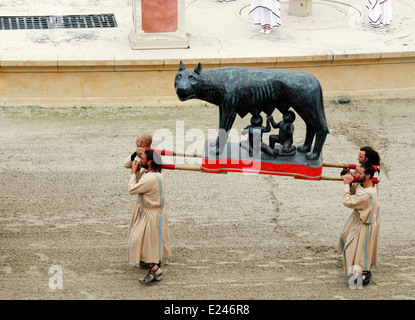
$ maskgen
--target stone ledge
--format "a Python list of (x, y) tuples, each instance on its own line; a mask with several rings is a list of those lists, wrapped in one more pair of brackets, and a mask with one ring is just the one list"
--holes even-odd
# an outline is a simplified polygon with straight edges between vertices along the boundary
[[(195, 66), (199, 61), (206, 68), (212, 68), (230, 66), (239, 66), (273, 68), (277, 68), (299, 66), (323, 66), (341, 64), (343, 63), (352, 64), (394, 63), (415, 61), (415, 51), (410, 51), (406, 52), (356, 53), (344, 53), (320, 55), (308, 56), (288, 56), (266, 57), (219, 58), (183, 58), (184, 65)], [(57, 56), (57, 60), (32, 60), (0, 59), (0, 72), (96, 72), (151, 71), (172, 71), (177, 69), (180, 59), (150, 59), (144, 60), (122, 59), (92, 60), (59, 60)]]

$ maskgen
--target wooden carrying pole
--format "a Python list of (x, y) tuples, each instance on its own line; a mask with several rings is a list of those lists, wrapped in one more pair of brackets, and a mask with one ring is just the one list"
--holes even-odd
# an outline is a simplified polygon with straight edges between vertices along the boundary
[[(345, 164), (327, 163), (323, 163), (323, 167), (330, 167), (341, 168), (345, 168), (356, 169), (357, 165), (355, 164)], [(379, 171), (379, 166), (373, 165), (375, 171)]]
[(171, 164), (163, 164), (162, 167), (164, 169), (173, 170), (177, 169), (178, 170), (195, 171), (201, 171), (201, 169), (197, 167), (191, 167), (179, 165)]
[[(341, 181), (343, 180), (342, 177), (337, 177), (325, 176), (321, 176), (320, 180), (326, 180), (337, 181)], [(376, 184), (379, 182), (379, 179), (375, 177), (373, 177), (372, 180), (373, 183)], [(357, 183), (358, 182), (358, 178), (357, 177), (353, 177), (354, 179), (353, 183)]]
[(155, 149), (153, 150), (163, 156), (176, 156), (191, 157), (202, 158), (203, 156), (203, 155), (196, 153), (180, 153), (170, 150), (165, 150)]
[[(172, 170), (178, 170), (193, 171), (206, 172), (197, 167), (193, 167), (180, 165), (170, 164), (163, 164), (162, 167), (163, 169)], [(320, 180), (338, 181), (342, 181), (341, 177), (321, 176)], [(377, 178), (373, 178), (372, 180), (375, 185), (379, 181)], [(227, 172), (226, 171), (223, 171), (219, 172), (213, 172), (211, 173), (227, 174)], [(307, 180), (307, 179), (295, 177), (297, 179), (303, 180)], [(354, 177), (354, 182), (357, 182), (357, 177)]]
[[(172, 170), (180, 170), (191, 171), (195, 171), (204, 172), (204, 171), (197, 167), (193, 167), (180, 165), (170, 164), (163, 164), (162, 167), (163, 169)], [(227, 174), (226, 170), (221, 172), (217, 172), (217, 173), (223, 174)], [(212, 172), (212, 173), (216, 173), (216, 172)]]

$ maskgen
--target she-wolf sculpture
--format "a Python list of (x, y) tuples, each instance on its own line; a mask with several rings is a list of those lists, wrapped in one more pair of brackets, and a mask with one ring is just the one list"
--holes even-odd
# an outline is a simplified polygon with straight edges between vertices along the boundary
[[(199, 62), (194, 70), (186, 70), (182, 60), (175, 78), (175, 88), (178, 98), (182, 101), (197, 98), (219, 106), (219, 133), (216, 142), (216, 153), (221, 154), (237, 114), (243, 118), (249, 113), (255, 116), (263, 112), (267, 115), (271, 115), (276, 108), (284, 114), (291, 106), (304, 121), (306, 125), (306, 134), (304, 144), (297, 147), (297, 151), (305, 153), (308, 160), (318, 160), (327, 135), (329, 132), (325, 116), (321, 86), (319, 82), (313, 75), (299, 71), (258, 68), (232, 67), (213, 68), (202, 71), (202, 67)], [(311, 146), (315, 137), (314, 147)]]

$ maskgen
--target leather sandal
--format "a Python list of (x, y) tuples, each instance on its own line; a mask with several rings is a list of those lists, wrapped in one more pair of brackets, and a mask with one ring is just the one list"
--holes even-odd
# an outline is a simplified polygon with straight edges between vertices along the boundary
[(151, 269), (153, 268), (155, 264), (152, 264), (148, 273), (144, 278), (140, 279), (140, 282), (146, 284), (148, 283), (161, 281), (163, 279), (156, 279), (162, 276), (162, 272), (161, 272), (158, 274), (154, 273), (161, 268), (158, 267), (157, 265), (157, 269), (153, 270)]
[(372, 277), (371, 271), (363, 271), (362, 274), (364, 277), (363, 281), (362, 279), (363, 285), (369, 284), (370, 281)]

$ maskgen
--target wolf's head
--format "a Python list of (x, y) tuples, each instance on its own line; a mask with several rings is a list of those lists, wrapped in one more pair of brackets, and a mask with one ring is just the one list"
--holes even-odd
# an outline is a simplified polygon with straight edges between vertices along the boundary
[(178, 71), (175, 78), (175, 87), (176, 93), (178, 97), (181, 101), (185, 101), (196, 97), (196, 92), (198, 87), (199, 77), (202, 70), (202, 67), (200, 63), (198, 63), (194, 70), (186, 70), (184, 65), (181, 60)]

